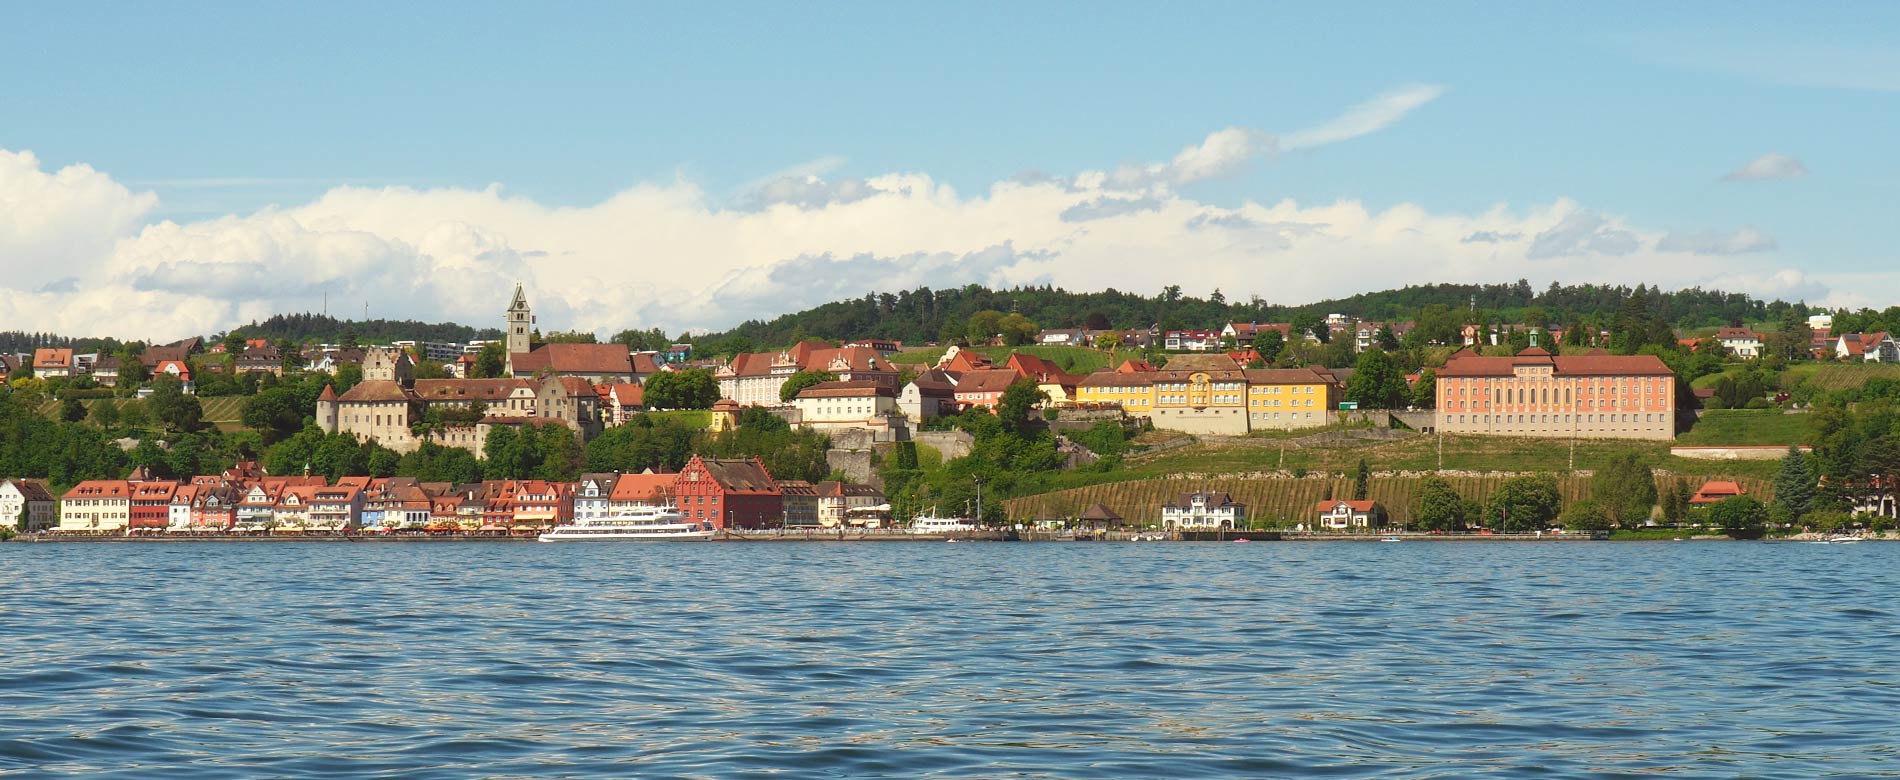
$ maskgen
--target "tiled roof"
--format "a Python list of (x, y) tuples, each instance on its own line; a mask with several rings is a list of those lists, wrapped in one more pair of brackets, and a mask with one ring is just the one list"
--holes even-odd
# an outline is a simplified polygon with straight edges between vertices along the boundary
[(424, 402), (455, 402), (481, 400), (486, 404), (508, 400), (516, 390), (524, 388), (533, 389), (528, 380), (513, 378), (494, 379), (425, 379), (415, 380), (414, 395)]
[(1121, 517), (1102, 503), (1096, 503), (1080, 514), (1077, 519), (1087, 520), (1120, 521)]
[(1243, 365), (1234, 360), (1231, 356), (1224, 354), (1189, 355), (1177, 355), (1171, 356), (1162, 370), (1170, 372), (1218, 371), (1242, 369)]
[(1330, 384), (1331, 380), (1320, 373), (1309, 368), (1297, 369), (1250, 369), (1243, 372), (1249, 384), (1266, 385), (1309, 384), (1313, 383)]
[(129, 498), (132, 483), (122, 480), (90, 480), (78, 483), (63, 495), (62, 499), (76, 499), (85, 498), (89, 499), (106, 498)]
[(948, 373), (938, 369), (929, 369), (919, 374), (913, 379), (913, 383), (918, 387), (921, 395), (947, 395), (954, 392), (954, 380)]
[(630, 374), (634, 372), (627, 345), (614, 343), (606, 344), (550, 343), (527, 353), (517, 353), (511, 357), (513, 368), (516, 374), (532, 374), (544, 369), (551, 369), (558, 374)]
[(1550, 365), (1558, 376), (1672, 376), (1673, 372), (1658, 358), (1652, 355), (1621, 356), (1602, 354), (1551, 356), (1547, 353), (1538, 354), (1528, 351), (1512, 357), (1483, 357), (1467, 349), (1456, 352), (1436, 375), (1440, 377), (1512, 376), (1517, 365)]
[(1205, 505), (1211, 507), (1217, 507), (1238, 506), (1227, 492), (1191, 492), (1179, 494), (1169, 506), (1184, 508), (1191, 507), (1194, 499), (1198, 496), (1205, 496)]
[(872, 380), (842, 381), (823, 382), (809, 386), (798, 393), (797, 398), (841, 398), (874, 397), (879, 396), (892, 397), (896, 394), (887, 386)]
[[(378, 380), (360, 382), (338, 398), (339, 403), (347, 403), (400, 402), (413, 400), (415, 394), (393, 381)], [(424, 380), (428, 381), (452, 381), (450, 380)]]
[(1377, 502), (1370, 500), (1356, 501), (1350, 500), (1333, 500), (1318, 502), (1314, 510), (1319, 513), (1331, 513), (1340, 505), (1347, 505), (1353, 512), (1368, 513), (1374, 510)]
[(999, 393), (1005, 390), (1012, 384), (1022, 378), (1021, 374), (1011, 369), (983, 369), (964, 372), (959, 376), (956, 393)]
[(727, 493), (772, 495), (779, 492), (775, 482), (760, 463), (753, 459), (697, 458), (711, 478)]
[(643, 406), (644, 389), (642, 385), (631, 383), (614, 383), (596, 386), (596, 391), (603, 403), (616, 402), (624, 406), (638, 407)]
[(61, 348), (43, 348), (35, 350), (33, 364), (35, 369), (50, 368), (70, 368), (73, 363), (73, 350)]
[(1127, 372), (1103, 370), (1092, 373), (1078, 381), (1078, 387), (1110, 387), (1143, 386), (1152, 384), (1154, 372)]
[(671, 494), (673, 484), (678, 475), (674, 473), (641, 473), (620, 475), (614, 485), (610, 496), (612, 501), (657, 501), (663, 499)]
[(654, 353), (648, 352), (640, 352), (631, 354), (631, 363), (634, 374), (648, 374), (657, 373), (660, 369), (658, 364), (654, 359)]

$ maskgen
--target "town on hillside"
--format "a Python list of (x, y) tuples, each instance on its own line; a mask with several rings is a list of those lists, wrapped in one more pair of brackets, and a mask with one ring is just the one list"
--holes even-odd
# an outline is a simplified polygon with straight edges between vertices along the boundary
[[(1578, 447), (1656, 446), (1654, 459), (1737, 464), (1681, 489), (1680, 511), (1658, 498), (1637, 522), (1689, 518), (1689, 510), (1750, 493), (1748, 462), (1799, 458), (1837, 511), (1892, 518), (1900, 457), (1863, 417), (1886, 414), (1900, 359), (1884, 313), (1784, 311), (1780, 322), (1675, 328), (1642, 306), (1566, 324), (1545, 316), (1513, 321), (1473, 308), (1425, 307), (1414, 320), (1305, 316), (1285, 322), (1203, 322), (1199, 327), (1039, 327), (1020, 314), (979, 311), (951, 339), (914, 345), (886, 338), (796, 339), (777, 348), (710, 350), (658, 332), (600, 344), (590, 333), (541, 335), (525, 289), (517, 284), (502, 313), (498, 339), (459, 342), (296, 343), (237, 335), (91, 351), (62, 345), (2, 355), (9, 425), (83, 454), (2, 453), (8, 476), (0, 500), (20, 531), (90, 534), (527, 533), (642, 506), (670, 507), (714, 530), (884, 528), (925, 514), (1106, 531), (1109, 528), (1244, 529), (1264, 521), (1227, 490), (1180, 490), (1127, 506), (1079, 499), (1025, 513), (1018, 498), (1119, 480), (1144, 459), (1248, 451), (1253, 471), (1303, 478), (1313, 437), (1563, 442), (1574, 470)], [(1413, 508), (1328, 493), (1270, 520), (1302, 531), (1411, 525)], [(1461, 515), (1458, 527), (1497, 525), (1502, 515), (1480, 507)]]

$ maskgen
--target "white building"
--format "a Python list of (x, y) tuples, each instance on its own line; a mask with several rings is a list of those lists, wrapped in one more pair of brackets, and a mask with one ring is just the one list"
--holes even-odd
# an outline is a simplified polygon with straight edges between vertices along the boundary
[(1335, 500), (1320, 502), (1315, 509), (1318, 527), (1336, 530), (1377, 527), (1384, 524), (1384, 511), (1376, 502), (1368, 500), (1359, 501)]
[(1734, 327), (1725, 327), (1717, 331), (1716, 340), (1735, 357), (1749, 359), (1761, 356), (1765, 341), (1760, 335), (1746, 328)]
[(1228, 492), (1202, 492), (1182, 493), (1172, 502), (1161, 507), (1162, 524), (1164, 528), (1172, 530), (1214, 530), (1240, 527), (1246, 519), (1245, 505), (1234, 502)]
[(573, 519), (578, 520), (605, 518), (612, 514), (611, 500), (615, 484), (621, 475), (610, 473), (582, 474), (572, 495), (573, 501)]
[(0, 525), (19, 527), (30, 532), (50, 529), (56, 522), (56, 503), (45, 483), (35, 480), (7, 479), (0, 481)]
[(1832, 314), (1815, 314), (1809, 316), (1807, 320), (1809, 328), (1812, 330), (1824, 332), (1831, 332), (1833, 325), (1833, 318)]
[(792, 402), (799, 415), (799, 425), (820, 430), (852, 428), (886, 432), (903, 427), (904, 416), (899, 409), (895, 392), (887, 385), (874, 380), (820, 382), (799, 392)]

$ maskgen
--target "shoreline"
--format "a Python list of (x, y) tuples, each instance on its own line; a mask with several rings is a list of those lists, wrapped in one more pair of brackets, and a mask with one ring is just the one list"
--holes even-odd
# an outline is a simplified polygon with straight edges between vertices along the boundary
[[(1264, 531), (1201, 532), (1177, 533), (1117, 531), (1090, 538), (1061, 537), (1049, 532), (1025, 532), (1013, 539), (998, 531), (951, 534), (729, 532), (710, 540), (714, 542), (821, 543), (877, 542), (911, 543), (978, 542), (1156, 542), (1195, 543), (1272, 542), (1300, 543), (1331, 542), (1377, 543), (1393, 537), (1403, 542), (1454, 543), (1557, 543), (1602, 542), (1719, 542), (1752, 541), (1804, 543), (1819, 541), (1821, 537), (1811, 534), (1743, 541), (1720, 535), (1685, 536), (1678, 538), (1603, 539), (1581, 534), (1337, 534)], [(109, 543), (179, 544), (184, 543), (368, 543), (373, 544), (536, 543), (536, 536), (452, 535), (289, 535), (273, 536), (239, 535), (130, 536), (35, 534), (21, 534), (5, 541), (26, 544)], [(1895, 541), (1892, 535), (1864, 537), (1863, 541)]]

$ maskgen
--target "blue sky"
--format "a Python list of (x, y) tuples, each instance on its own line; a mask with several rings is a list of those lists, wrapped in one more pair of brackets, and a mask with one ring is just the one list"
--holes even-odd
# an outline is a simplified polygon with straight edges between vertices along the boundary
[[(1772, 239), (1773, 249), (1642, 258), (1664, 283), (1761, 280), (1760, 292), (1846, 297), (1856, 274), (1894, 264), (1884, 228), (1896, 194), (1895, 127), (1900, 117), (1900, 4), (1374, 4), (1345, 8), (1260, 4), (734, 5), (234, 4), (11, 7), (0, 44), (0, 149), (32, 153), (42, 173), (86, 165), (132, 193), (157, 196), (126, 229), (249, 218), (269, 206), (312, 226), (311, 206), (337, 186), (499, 191), (545, 208), (590, 209), (636, 188), (690, 186), (706, 211), (741, 207), (774, 175), (814, 176), (827, 182), (916, 173), (966, 199), (1026, 173), (1060, 178), (1165, 160), (1223, 127), (1281, 136), (1321, 125), (1362, 103), (1411, 86), (1433, 86), (1438, 95), (1379, 128), (1338, 142), (1278, 153), (1167, 189), (1166, 197), (1213, 209), (1352, 201), (1375, 213), (1412, 206), (1433, 214), (1482, 215), (1497, 205), (1527, 217), (1561, 201), (1646, 235), (1732, 234), (1745, 228)], [(821, 252), (886, 257), (980, 249), (922, 241), (799, 243), (781, 259)], [(1799, 160), (1804, 176), (1728, 182), (1724, 176), (1771, 152)], [(748, 254), (717, 265), (720, 277), (673, 294), (702, 292), (769, 265)], [(501, 239), (527, 259), (566, 251), (514, 232)], [(1499, 277), (1538, 276), (1536, 263), (1500, 262)], [(411, 245), (428, 226), (374, 228)], [(1069, 286), (1091, 286), (1054, 266), (1035, 272)], [(988, 242), (1023, 247), (1025, 239), (1004, 232)], [(293, 305), (296, 298), (261, 296), (255, 304)], [(105, 267), (130, 269), (123, 251)], [(1584, 262), (1548, 274), (1574, 277)]]

